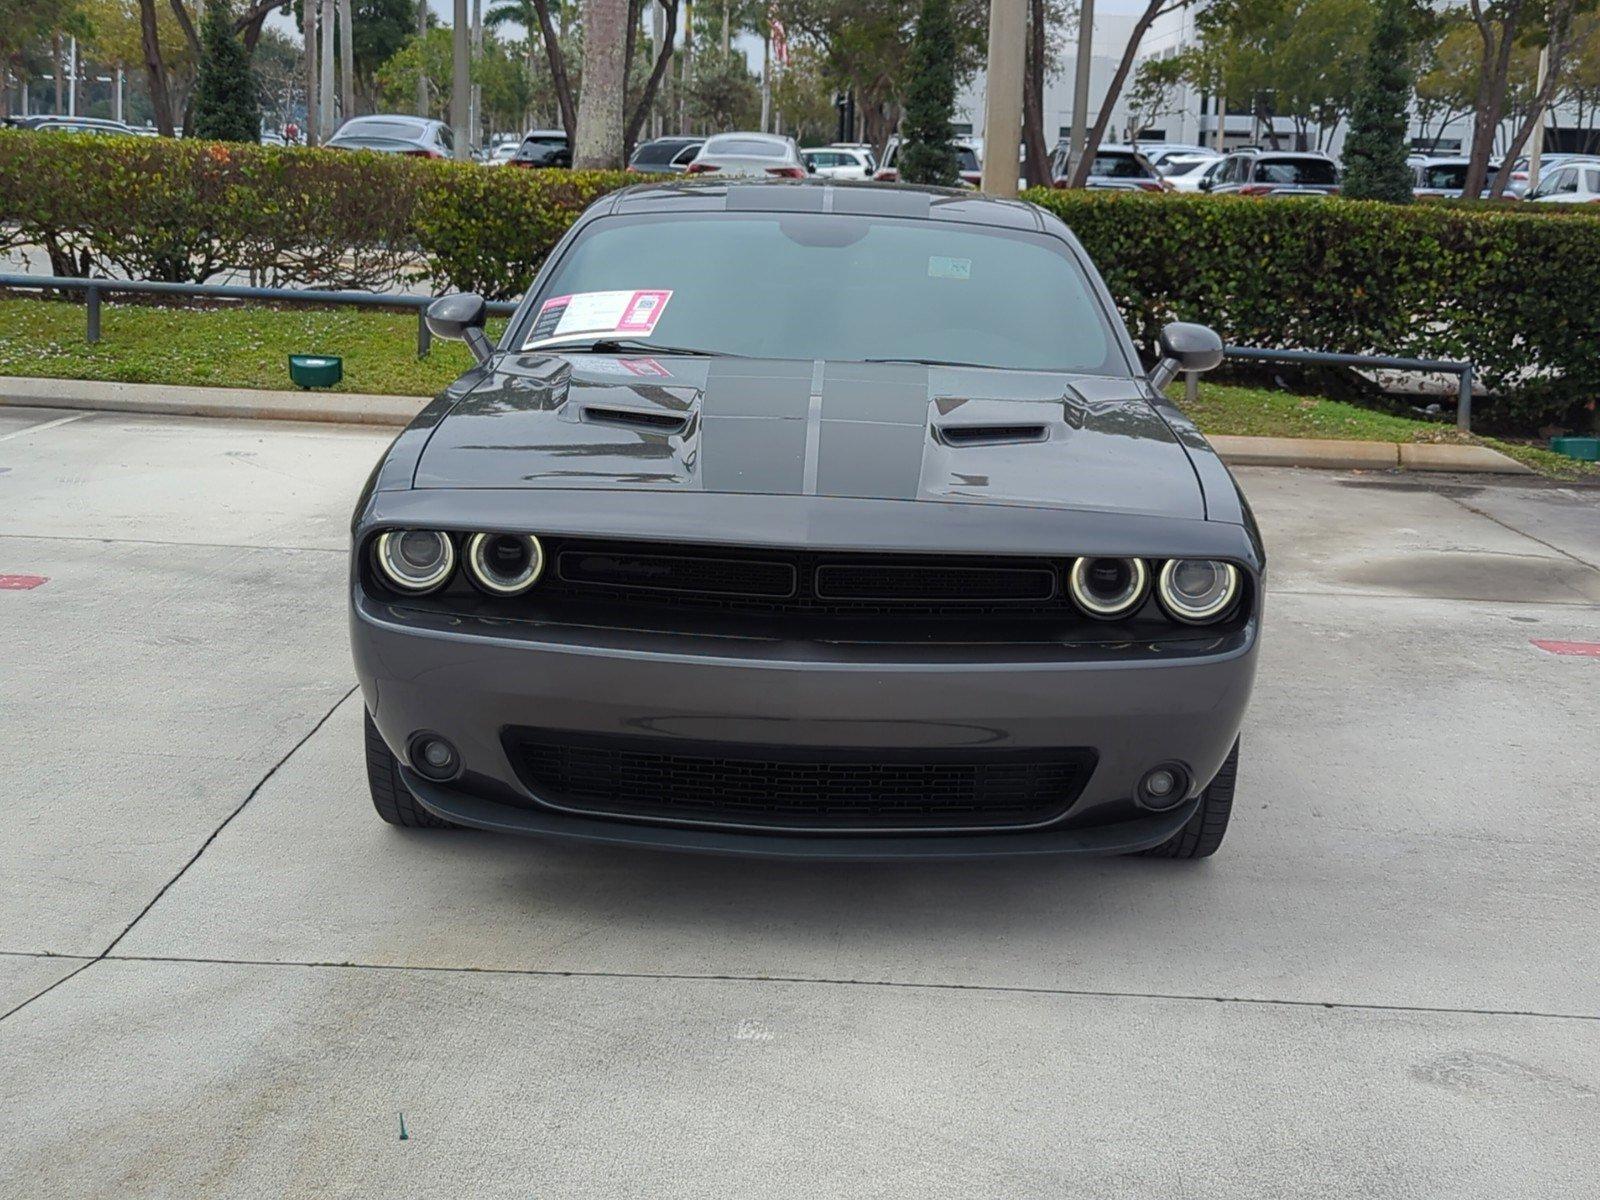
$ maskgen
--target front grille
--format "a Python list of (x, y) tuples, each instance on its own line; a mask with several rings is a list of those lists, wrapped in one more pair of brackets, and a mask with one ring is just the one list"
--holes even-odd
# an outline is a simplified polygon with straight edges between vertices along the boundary
[(761, 615), (963, 617), (990, 614), (1012, 617), (1071, 617), (1075, 613), (1062, 587), (1061, 564), (1048, 559), (770, 550), (735, 547), (697, 547), (656, 543), (547, 539), (547, 549), (555, 566), (537, 590), (539, 601), (660, 605)]
[(984, 828), (1037, 824), (1062, 813), (1076, 799), (1094, 766), (1094, 752), (1080, 749), (1016, 750), (960, 750), (767, 747), (654, 738), (579, 735), (547, 730), (513, 729), (505, 734), (506, 749), (525, 786), (538, 798), (559, 807), (595, 814), (774, 829), (821, 830)]

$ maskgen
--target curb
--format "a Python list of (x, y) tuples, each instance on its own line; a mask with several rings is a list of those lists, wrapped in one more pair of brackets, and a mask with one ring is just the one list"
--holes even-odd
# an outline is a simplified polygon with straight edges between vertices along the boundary
[(0, 376), (0, 405), (218, 418), (253, 419), (388, 426), (405, 426), (428, 401), (430, 397), (209, 387)]
[[(283, 391), (0, 376), (0, 405), (205, 417), (299, 421), (397, 427), (407, 424), (430, 399), (426, 397), (302, 391)], [(1207, 440), (1230, 465), (1334, 469), (1399, 470), (1534, 475), (1529, 467), (1485, 446), (1442, 443), (1398, 443), (1316, 439), (1214, 435)]]

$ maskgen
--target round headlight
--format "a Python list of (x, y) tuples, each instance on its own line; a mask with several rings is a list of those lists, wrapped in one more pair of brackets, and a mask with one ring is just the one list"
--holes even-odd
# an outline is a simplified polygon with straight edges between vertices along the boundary
[(1080, 557), (1074, 561), (1069, 573), (1069, 587), (1073, 600), (1088, 615), (1101, 619), (1115, 619), (1131, 614), (1144, 602), (1149, 586), (1149, 572), (1143, 560), (1136, 558), (1094, 558)]
[(1169, 615), (1177, 620), (1188, 623), (1206, 623), (1220, 618), (1232, 607), (1240, 592), (1240, 574), (1238, 568), (1229, 563), (1215, 560), (1169, 560), (1161, 569), (1157, 591), (1160, 602)]
[(440, 586), (451, 576), (455, 563), (454, 545), (447, 534), (432, 530), (396, 530), (380, 534), (376, 546), (376, 561), (385, 579), (398, 590), (413, 593), (424, 593)]
[(469, 576), (478, 587), (494, 595), (511, 596), (527, 591), (538, 580), (544, 567), (544, 555), (539, 538), (529, 534), (476, 533), (469, 540), (467, 550), (467, 567)]

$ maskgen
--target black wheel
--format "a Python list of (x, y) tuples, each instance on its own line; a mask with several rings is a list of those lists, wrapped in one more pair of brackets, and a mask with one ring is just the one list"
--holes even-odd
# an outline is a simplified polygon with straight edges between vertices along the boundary
[(1200, 805), (1189, 821), (1174, 835), (1159, 845), (1141, 852), (1141, 856), (1181, 859), (1197, 859), (1212, 856), (1220, 847), (1228, 827), (1234, 795), (1240, 746), (1237, 739), (1229, 755), (1215, 777), (1202, 794)]
[(431, 814), (418, 803), (401, 778), (396, 757), (391, 752), (373, 722), (369, 711), (364, 716), (365, 755), (370, 794), (377, 813), (388, 824), (410, 828), (452, 828), (452, 824)]

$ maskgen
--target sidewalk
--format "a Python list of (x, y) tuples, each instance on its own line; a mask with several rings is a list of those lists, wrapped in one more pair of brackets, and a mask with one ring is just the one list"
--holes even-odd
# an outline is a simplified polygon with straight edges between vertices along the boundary
[[(402, 427), (429, 401), (426, 397), (302, 391), (277, 391), (0, 376), (0, 405), (129, 412), (151, 414), (338, 423)], [(1486, 446), (1217, 435), (1208, 439), (1226, 462), (1236, 465), (1511, 474), (1534, 474), (1530, 468)]]

